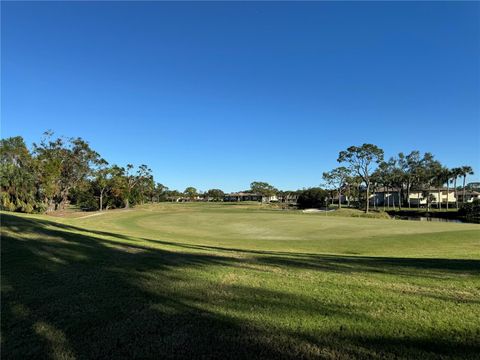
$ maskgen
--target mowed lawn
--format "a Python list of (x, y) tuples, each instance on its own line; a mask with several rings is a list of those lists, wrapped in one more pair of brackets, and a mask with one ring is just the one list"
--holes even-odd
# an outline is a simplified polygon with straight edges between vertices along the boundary
[(303, 358), (348, 359), (403, 358), (407, 359), (480, 358), (480, 225), (356, 218), (263, 209), (257, 205), (211, 204), (160, 204), (78, 218), (58, 218), (46, 216), (2, 213), (1, 270), (1, 356), (6, 359), (141, 359), (146, 358), (261, 359)]

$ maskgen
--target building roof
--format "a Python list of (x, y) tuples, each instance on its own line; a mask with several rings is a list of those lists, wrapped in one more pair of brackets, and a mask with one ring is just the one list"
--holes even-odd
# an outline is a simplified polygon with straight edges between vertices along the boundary
[[(480, 192), (476, 191), (466, 190), (465, 193), (465, 195), (480, 195)], [(458, 192), (459, 195), (463, 196), (463, 192), (464, 191), (460, 190)]]

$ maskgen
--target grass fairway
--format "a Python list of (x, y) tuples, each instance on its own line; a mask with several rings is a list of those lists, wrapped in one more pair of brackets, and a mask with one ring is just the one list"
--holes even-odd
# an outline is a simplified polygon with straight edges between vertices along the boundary
[(401, 358), (409, 359), (480, 358), (480, 225), (466, 224), (401, 221), (306, 214), (262, 209), (255, 205), (211, 204), (161, 204), (79, 218), (59, 218), (2, 213), (1, 273), (2, 287), (2, 358), (68, 359), (197, 358), (289, 359), (308, 358), (344, 359)]

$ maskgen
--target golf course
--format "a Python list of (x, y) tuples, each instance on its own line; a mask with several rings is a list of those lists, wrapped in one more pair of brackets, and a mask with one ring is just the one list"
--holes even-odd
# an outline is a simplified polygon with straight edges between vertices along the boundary
[(172, 358), (305, 359), (415, 359), (472, 359), (480, 356), (480, 225), (439, 222), (423, 222), (340, 216), (322, 213), (305, 214), (300, 211), (283, 211), (263, 207), (259, 204), (217, 203), (159, 203), (124, 210), (90, 213), (81, 212), (62, 217), (2, 213), (1, 272), (2, 300), (2, 358), (93, 359)]

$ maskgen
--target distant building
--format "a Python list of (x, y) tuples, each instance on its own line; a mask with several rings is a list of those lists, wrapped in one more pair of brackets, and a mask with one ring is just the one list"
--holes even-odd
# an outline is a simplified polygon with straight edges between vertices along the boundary
[(226, 194), (224, 197), (224, 201), (229, 202), (251, 201), (263, 201), (263, 196), (259, 194), (244, 192), (236, 192), (238, 193), (234, 193)]
[(470, 190), (466, 190), (465, 193), (465, 199), (463, 199), (463, 190), (457, 190), (457, 194), (459, 199), (459, 202), (465, 202), (470, 203), (474, 201), (475, 200), (480, 200), (480, 191)]
[[(409, 199), (407, 199), (411, 206), (425, 206), (427, 203), (427, 193), (430, 197), (430, 203), (434, 205), (439, 203), (444, 204), (448, 203), (451, 204), (455, 204), (457, 200), (455, 196), (455, 189), (443, 187), (444, 188), (432, 188), (429, 190), (411, 190), (409, 194)], [(385, 205), (394, 207), (399, 205), (400, 197), (399, 188), (380, 188), (370, 195), (370, 203), (373, 205), (381, 206)], [(462, 203), (465, 202), (470, 203), (476, 199), (480, 199), (480, 191), (465, 190), (465, 199), (463, 199), (463, 190), (457, 189), (458, 202)]]
[(167, 201), (172, 202), (192, 202), (205, 201), (205, 200), (202, 196), (198, 195), (194, 197), (178, 196), (168, 196), (166, 197)]
[(278, 195), (276, 196), (277, 200), (275, 200), (281, 203), (296, 204), (298, 199), (298, 194), (296, 193), (283, 193), (285, 194)]
[(292, 193), (292, 194), (275, 195), (269, 196), (264, 196), (260, 194), (247, 192), (236, 192), (234, 193), (226, 194), (224, 197), (224, 201), (229, 202), (253, 201), (262, 202), (277, 202), (288, 203), (293, 204), (297, 202), (298, 195)]

